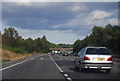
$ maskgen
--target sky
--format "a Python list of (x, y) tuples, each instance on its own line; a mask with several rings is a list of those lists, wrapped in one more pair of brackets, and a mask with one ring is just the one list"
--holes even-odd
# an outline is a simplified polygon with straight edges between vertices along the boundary
[(100, 26), (105, 27), (105, 25), (110, 24), (114, 25), (118, 25), (118, 3), (116, 2), (29, 2), (29, 0), (28, 0), (25, 2), (9, 2), (6, 0), (3, 2), (2, 3), (2, 33), (4, 29), (11, 26), (15, 28), (18, 31), (19, 35), (26, 39), (26, 38), (30, 38), (28, 37), (35, 39), (44, 35), (47, 37), (48, 41), (58, 44), (61, 43), (72, 44), (78, 39), (83, 39), (92, 32), (93, 25), (94, 26)]

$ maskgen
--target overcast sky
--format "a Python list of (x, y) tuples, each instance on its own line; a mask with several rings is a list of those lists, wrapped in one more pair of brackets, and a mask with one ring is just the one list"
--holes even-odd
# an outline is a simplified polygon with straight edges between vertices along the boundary
[(118, 3), (116, 2), (2, 2), (2, 25), (3, 29), (11, 26), (15, 28), (19, 33), (19, 35), (20, 35), (25, 38), (29, 38), (30, 37), (34, 39), (42, 36), (45, 35), (50, 42), (57, 43), (69, 43), (71, 44), (75, 42), (75, 40), (80, 39), (82, 39), (87, 35), (91, 33), (93, 26), (100, 26), (105, 27), (106, 24), (118, 25)]

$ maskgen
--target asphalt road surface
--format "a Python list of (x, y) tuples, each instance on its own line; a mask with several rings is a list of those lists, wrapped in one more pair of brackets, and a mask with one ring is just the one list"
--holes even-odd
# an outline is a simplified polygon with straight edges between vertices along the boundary
[(104, 71), (94, 70), (88, 70), (84, 72), (80, 72), (80, 71), (75, 69), (73, 61), (75, 57), (74, 56), (70, 56), (52, 55), (46, 55), (48, 54), (42, 55), (38, 54), (33, 56), (32, 56), (25, 59), (14, 62), (5, 63), (2, 65), (2, 69), (0, 69), (1, 72), (2, 70), (2, 81), (10, 81), (8, 80), (15, 81), (13, 80), (21, 81), (25, 81), (34, 80), (32, 81), (39, 80), (37, 81), (45, 80), (54, 81), (52, 80), (61, 81), (90, 81), (88, 80), (93, 81), (120, 81), (120, 76), (119, 66), (120, 64), (118, 63), (114, 63), (113, 66), (111, 73), (107, 73), (103, 70)]

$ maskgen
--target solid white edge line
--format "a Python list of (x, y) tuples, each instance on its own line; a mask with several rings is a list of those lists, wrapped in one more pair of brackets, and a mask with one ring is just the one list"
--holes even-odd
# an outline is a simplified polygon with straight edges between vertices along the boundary
[[(15, 64), (8, 66), (4, 68), (0, 69), (0, 71), (3, 71), (4, 70), (15, 66), (25, 62), (28, 60), (33, 60), (33, 58), (31, 56), (29, 57), (25, 60)], [(42, 56), (41, 54), (40, 56)]]
[(28, 60), (24, 60), (24, 61), (11, 65), (4, 68), (0, 69), (0, 71), (2, 71), (9, 68), (13, 67), (22, 63), (26, 62)]
[(50, 58), (60, 71), (60, 72), (64, 72), (63, 71), (57, 64), (49, 54), (49, 56)]

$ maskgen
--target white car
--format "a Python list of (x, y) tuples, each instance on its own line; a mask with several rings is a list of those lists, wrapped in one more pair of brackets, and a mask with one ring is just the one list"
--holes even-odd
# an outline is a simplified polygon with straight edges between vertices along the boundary
[(88, 68), (93, 69), (106, 70), (106, 72), (111, 72), (112, 67), (113, 63), (112, 61), (112, 57), (110, 53), (106, 47), (86, 47), (82, 49), (78, 54), (74, 61), (74, 65), (76, 69), (77, 68), (78, 70), (78, 68), (82, 71)]

